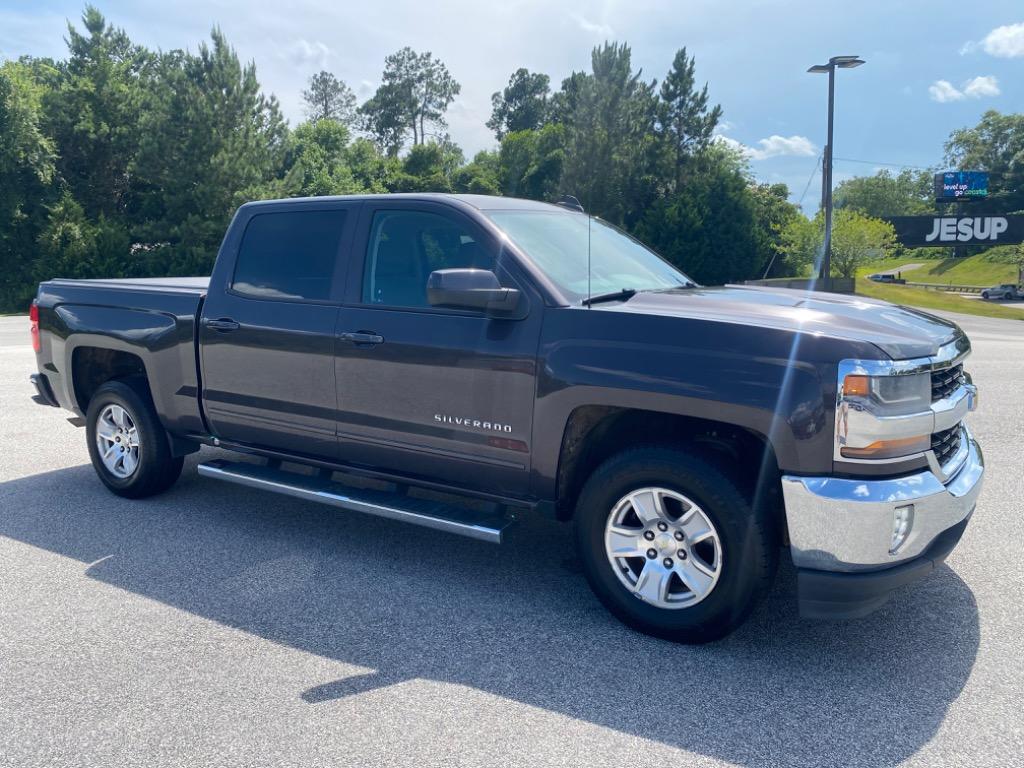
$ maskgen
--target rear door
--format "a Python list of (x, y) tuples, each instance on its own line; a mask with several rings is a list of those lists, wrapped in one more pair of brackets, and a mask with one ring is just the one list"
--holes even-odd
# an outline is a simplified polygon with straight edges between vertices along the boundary
[[(506, 261), (496, 240), (471, 217), (445, 204), (407, 201), (374, 201), (364, 206), (344, 303), (339, 315), (337, 357), (339, 453), (344, 461), (496, 493), (526, 495), (531, 452), (530, 441), (536, 383), (536, 354), (542, 314), (539, 301), (513, 262)], [(472, 267), (494, 270), (502, 284), (523, 290), (523, 310), (517, 319), (499, 319), (477, 312), (433, 308), (426, 301), (426, 281), (432, 269)]]
[(355, 225), (359, 202), (326, 201), (304, 204), (257, 205), (243, 211), (219, 257), (200, 324), (203, 402), (211, 432), (222, 440), (323, 459), (337, 458), (336, 423), (337, 394), (334, 369), (334, 334), (347, 263), (348, 248)]

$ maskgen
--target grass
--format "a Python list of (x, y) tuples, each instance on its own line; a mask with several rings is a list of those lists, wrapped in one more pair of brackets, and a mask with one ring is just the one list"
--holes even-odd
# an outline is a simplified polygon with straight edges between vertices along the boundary
[(858, 279), (856, 285), (857, 294), (898, 304), (930, 310), (945, 311), (996, 318), (1024, 320), (1024, 304), (1004, 306), (941, 291), (898, 285), (874, 283), (865, 279)]
[(949, 285), (987, 286), (1017, 281), (1017, 265), (1007, 262), (987, 260), (984, 253), (973, 256), (957, 259), (924, 259), (908, 257), (873, 261), (860, 267), (858, 271), (858, 277), (865, 277), (876, 272), (897, 269), (905, 264), (918, 263), (923, 265), (916, 269), (904, 272), (902, 277), (908, 281)]

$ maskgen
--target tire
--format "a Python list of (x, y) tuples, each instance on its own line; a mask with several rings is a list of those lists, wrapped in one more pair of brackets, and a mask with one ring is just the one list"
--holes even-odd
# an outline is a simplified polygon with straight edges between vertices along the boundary
[(987, 291), (983, 291), (981, 295), (984, 300), (988, 300), (990, 297), (989, 293)]
[[(110, 491), (119, 496), (136, 499), (151, 496), (167, 490), (181, 475), (184, 458), (172, 456), (168, 437), (158, 418), (145, 382), (131, 379), (109, 381), (98, 389), (89, 402), (86, 421), (88, 449), (93, 466), (99, 478)], [(111, 461), (115, 462), (114, 467), (107, 465)]]
[[(579, 494), (574, 518), (576, 543), (586, 578), (599, 600), (621, 621), (640, 632), (677, 642), (699, 644), (720, 639), (742, 624), (774, 578), (778, 560), (778, 538), (766, 510), (756, 514), (746, 496), (720, 470), (692, 455), (674, 447), (646, 446), (625, 451), (607, 460), (594, 471)], [(645, 525), (635, 508), (648, 505), (647, 489), (663, 489), (661, 508), (668, 511), (666, 533), (659, 533), (658, 523)], [(638, 585), (655, 583), (642, 575), (647, 569), (662, 576), (668, 570), (666, 598), (659, 603), (637, 597)], [(632, 531), (642, 531), (641, 538), (655, 533), (654, 541), (636, 539), (638, 547), (653, 545), (641, 557), (613, 560), (610, 541), (626, 541), (624, 552), (632, 548)], [(694, 581), (694, 566), (706, 577), (705, 570), (714, 571), (714, 553), (718, 553), (716, 577), (702, 597), (707, 581), (698, 589), (689, 589), (680, 574), (688, 567), (687, 581)], [(619, 521), (616, 531), (629, 530), (630, 537), (605, 539), (609, 523)], [(674, 558), (670, 551), (677, 534), (684, 536)], [(709, 522), (712, 535), (695, 544), (706, 532)], [(673, 567), (657, 570), (671, 561)], [(697, 507), (687, 507), (679, 497)]]

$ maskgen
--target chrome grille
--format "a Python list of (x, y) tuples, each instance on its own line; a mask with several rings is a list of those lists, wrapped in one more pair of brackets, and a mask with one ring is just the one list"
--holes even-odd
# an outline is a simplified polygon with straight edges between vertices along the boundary
[(960, 447), (962, 438), (962, 426), (958, 424), (951, 428), (931, 435), (931, 448), (939, 465), (943, 466), (956, 454)]
[(952, 367), (931, 372), (931, 396), (932, 402), (936, 402), (945, 398), (952, 394), (960, 385), (964, 380), (963, 368), (962, 364), (958, 364)]

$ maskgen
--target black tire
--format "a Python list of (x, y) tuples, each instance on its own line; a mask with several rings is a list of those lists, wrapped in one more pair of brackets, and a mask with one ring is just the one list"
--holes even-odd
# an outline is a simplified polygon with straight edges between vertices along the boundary
[[(168, 437), (158, 418), (150, 395), (144, 382), (134, 379), (110, 381), (99, 387), (89, 402), (86, 421), (88, 448), (93, 467), (100, 479), (111, 492), (122, 497), (137, 499), (158, 494), (168, 489), (181, 475), (184, 458), (172, 456)], [(102, 460), (97, 442), (97, 420), (108, 405), (118, 405), (128, 413), (138, 432), (139, 446), (138, 464), (128, 477), (119, 477), (108, 469)]]
[[(772, 583), (778, 563), (778, 537), (766, 511), (756, 513), (736, 484), (715, 467), (682, 450), (673, 447), (647, 446), (631, 449), (610, 458), (593, 472), (579, 495), (574, 518), (577, 547), (587, 580), (600, 601), (625, 624), (644, 633), (679, 642), (697, 644), (721, 639), (741, 624)], [(697, 503), (714, 525), (721, 543), (721, 570), (717, 582), (704, 599), (686, 608), (662, 608), (641, 600), (620, 581), (605, 551), (605, 527), (615, 507), (629, 492), (650, 486), (659, 486), (681, 494)]]
[(981, 295), (983, 299), (987, 300), (990, 297), (988, 292), (987, 291), (983, 291)]

